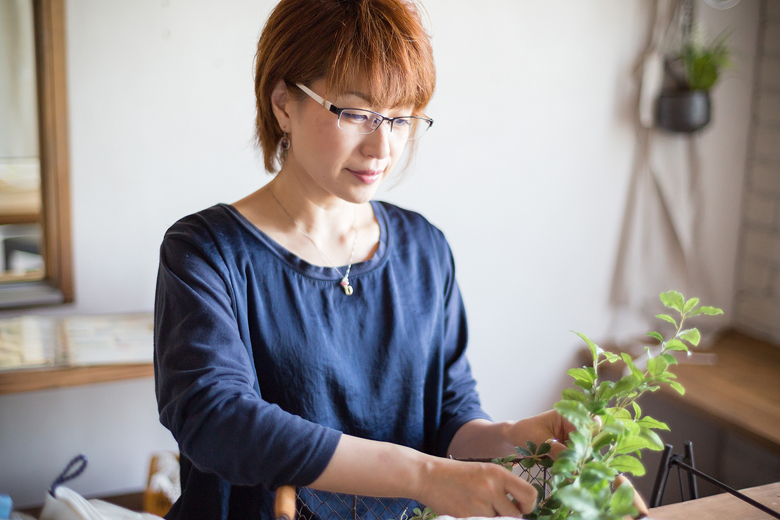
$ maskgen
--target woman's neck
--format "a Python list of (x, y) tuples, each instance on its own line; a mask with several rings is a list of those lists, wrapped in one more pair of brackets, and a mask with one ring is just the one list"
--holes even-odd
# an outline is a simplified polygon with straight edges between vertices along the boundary
[(287, 218), (302, 232), (317, 243), (332, 243), (344, 240), (347, 236), (352, 237), (356, 226), (356, 217), (358, 210), (358, 205), (345, 201), (325, 191), (311, 182), (301, 182), (297, 176), (280, 172), (265, 188), (269, 193), (281, 212), (282, 222)]

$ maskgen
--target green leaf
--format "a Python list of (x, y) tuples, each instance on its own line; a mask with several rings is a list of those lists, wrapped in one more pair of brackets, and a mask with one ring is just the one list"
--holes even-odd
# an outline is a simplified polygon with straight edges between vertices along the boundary
[(604, 351), (604, 355), (608, 361), (609, 363), (613, 363), (619, 360), (621, 358), (616, 354), (608, 351)]
[[(615, 432), (612, 432), (604, 428), (604, 432), (598, 436), (594, 441), (591, 448), (595, 451), (599, 451), (606, 446), (611, 444), (615, 441), (616, 436)], [(621, 424), (621, 428), (623, 423), (618, 423)], [(622, 431), (617, 434), (622, 433)]]
[(574, 378), (576, 382), (582, 381), (590, 388), (595, 380), (595, 375), (593, 369), (583, 368), (572, 368), (567, 371), (567, 374)]
[(644, 467), (640, 461), (631, 455), (621, 455), (614, 458), (611, 463), (612, 468), (619, 472), (631, 472), (634, 476), (639, 477), (645, 474), (645, 470)]
[(639, 425), (645, 428), (651, 428), (656, 429), (669, 430), (669, 426), (664, 423), (656, 420), (648, 416), (646, 416), (635, 422)]
[(700, 314), (711, 315), (716, 315), (723, 314), (722, 310), (718, 308), (706, 306), (702, 306), (697, 309), (694, 309), (688, 316), (695, 316)]
[(655, 374), (656, 368), (655, 369), (656, 363), (656, 358), (651, 357), (650, 358), (648, 354), (648, 358), (646, 362), (646, 367), (650, 374)]
[(631, 453), (641, 451), (639, 450), (648, 448), (649, 443), (646, 439), (636, 436), (632, 437), (627, 437), (618, 442), (616, 446), (615, 453), (619, 455)]
[(531, 452), (527, 449), (525, 447), (517, 446), (513, 449), (521, 456), (526, 457), (531, 457), (533, 456)]
[(561, 394), (563, 400), (570, 400), (579, 402), (584, 404), (588, 404), (588, 399), (581, 391), (574, 389), (564, 389)]
[(537, 503), (543, 499), (545, 492), (544, 488), (539, 484), (534, 482), (533, 487), (536, 489), (537, 493)]
[(587, 407), (588, 411), (595, 415), (599, 415), (603, 414), (606, 406), (606, 402), (602, 401), (595, 401), (588, 404)]
[(654, 331), (647, 333), (647, 335), (652, 337), (656, 339), (660, 342), (663, 342), (664, 340), (663, 336), (659, 333)]
[(585, 341), (591, 351), (594, 363), (596, 363), (598, 359), (598, 355), (604, 351), (599, 347), (584, 334), (574, 331), (572, 331)]
[(520, 461), (520, 465), (524, 468), (529, 469), (533, 468), (536, 464), (535, 460), (531, 458), (526, 458), (528, 459), (523, 459)]
[(605, 401), (609, 401), (612, 397), (624, 395), (635, 388), (640, 384), (640, 380), (633, 374), (625, 376), (618, 381), (607, 391), (606, 390), (602, 397)]
[(603, 396), (615, 384), (609, 381), (602, 381), (597, 388), (595, 398), (598, 400), (604, 400)]
[(625, 425), (623, 421), (607, 413), (607, 414), (602, 417), (603, 422), (602, 431), (610, 433), (616, 435), (622, 435), (625, 431)]
[(653, 431), (649, 429), (644, 429), (640, 432), (639, 437), (644, 439), (648, 441), (648, 448), (655, 451), (660, 451), (664, 449), (664, 444), (658, 434)]
[(660, 355), (660, 357), (661, 357), (666, 360), (668, 365), (673, 365), (678, 363), (676, 359), (673, 355), (666, 353)]
[(683, 312), (687, 314), (688, 313), (699, 303), (699, 299), (697, 298), (691, 298), (691, 299), (687, 301), (684, 307)]
[(560, 401), (553, 406), (560, 414), (576, 426), (582, 426), (590, 423), (591, 419), (587, 410), (583, 404), (575, 401)]
[(697, 346), (699, 344), (701, 337), (699, 331), (695, 328), (691, 328), (681, 332), (679, 335), (680, 338), (690, 343), (694, 346)]
[(543, 467), (548, 468), (552, 467), (555, 461), (554, 459), (550, 458), (542, 458), (537, 461), (538, 465), (542, 466)]
[(660, 315), (656, 315), (656, 317), (663, 320), (673, 324), (676, 328), (677, 326), (677, 322), (670, 316), (666, 314), (658, 314)]
[(562, 502), (562, 508), (568, 508), (580, 514), (578, 516), (586, 518), (594, 518), (598, 516), (599, 512), (593, 496), (585, 489), (573, 485), (569, 485), (559, 490), (555, 497)]
[(529, 451), (534, 455), (536, 455), (538, 449), (537, 445), (533, 442), (529, 440), (525, 443)]
[(546, 442), (540, 445), (536, 453), (537, 457), (538, 456), (544, 455), (550, 452), (551, 444)]
[(685, 390), (683, 386), (679, 383), (675, 381), (669, 383), (671, 387), (675, 390), (680, 394), (683, 395), (685, 394)]
[(674, 291), (668, 291), (660, 294), (660, 300), (667, 308), (671, 308), (676, 310), (679, 312), (683, 312), (684, 303), (684, 299), (682, 295), (678, 292)]
[(621, 355), (625, 363), (629, 368), (631, 373), (640, 381), (644, 381), (644, 373), (637, 368), (633, 362), (629, 354), (623, 352)]
[(571, 473), (577, 470), (577, 464), (569, 458), (563, 458), (559, 456), (555, 461), (552, 467), (553, 474), (560, 474)]
[(668, 363), (665, 358), (658, 356), (660, 357), (654, 358), (655, 363), (654, 363), (652, 368), (650, 369), (652, 374), (655, 376), (659, 376), (665, 373), (668, 367)]
[(640, 406), (634, 401), (631, 403), (634, 410), (634, 418), (636, 419), (640, 419), (641, 417), (641, 410)]
[(633, 504), (634, 496), (634, 488), (627, 482), (623, 482), (611, 496), (609, 504), (610, 513), (618, 518), (625, 516), (636, 517), (639, 512)]
[(681, 341), (677, 339), (672, 339), (667, 342), (666, 346), (666, 350), (679, 351), (683, 351), (688, 352), (688, 347)]

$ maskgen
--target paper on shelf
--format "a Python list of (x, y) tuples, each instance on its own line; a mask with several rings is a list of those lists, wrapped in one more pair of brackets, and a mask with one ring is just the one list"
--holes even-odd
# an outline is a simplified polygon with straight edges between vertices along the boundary
[(151, 313), (132, 315), (125, 314), (117, 315), (79, 316), (64, 318), (62, 321), (63, 345), (69, 365), (131, 364), (136, 363), (151, 363), (153, 359), (153, 317)]

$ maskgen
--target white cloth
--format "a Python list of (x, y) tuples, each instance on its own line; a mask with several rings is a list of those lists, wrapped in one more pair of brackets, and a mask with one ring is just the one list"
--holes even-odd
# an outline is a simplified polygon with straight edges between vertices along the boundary
[(56, 497), (52, 497), (50, 493), (46, 493), (45, 503), (39, 520), (160, 520), (160, 517), (146, 513), (138, 513), (97, 499), (87, 500), (74, 491), (64, 486), (58, 486), (55, 491)]

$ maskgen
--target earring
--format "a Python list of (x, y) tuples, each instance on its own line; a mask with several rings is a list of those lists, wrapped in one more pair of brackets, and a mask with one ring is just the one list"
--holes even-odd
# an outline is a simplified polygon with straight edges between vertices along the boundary
[(289, 149), (290, 145), (290, 141), (288, 137), (286, 132), (284, 132), (284, 134), (280, 141), (281, 149), (285, 150)]

